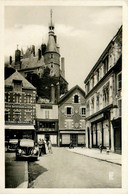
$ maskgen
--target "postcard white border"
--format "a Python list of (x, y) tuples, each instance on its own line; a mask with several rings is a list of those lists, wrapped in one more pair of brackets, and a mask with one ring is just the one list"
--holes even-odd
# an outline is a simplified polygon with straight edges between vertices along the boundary
[[(1, 79), (0, 84), (0, 111), (1, 109), (0, 116), (0, 147), (1, 145), (0, 154), (0, 193), (4, 194), (5, 193), (14, 193), (12, 194), (23, 193), (29, 194), (42, 193), (48, 194), (55, 193), (59, 193), (57, 194), (63, 193), (67, 194), (72, 193), (76, 194), (81, 193), (81, 194), (90, 193), (100, 194), (101, 193), (116, 193), (114, 194), (128, 193), (128, 1), (115, 1), (111, 0), (107, 1), (102, 1), (94, 0), (96, 1), (77, 0), (71, 1), (65, 0), (57, 1), (41, 0), (43, 1), (38, 0), (34, 1), (30, 0), (24, 1), (26, 0), (1, 0), (0, 3), (0, 75)], [(39, 6), (122, 6), (123, 10), (123, 39), (122, 70), (122, 75), (123, 73), (122, 80), (123, 85), (122, 88), (122, 97), (123, 95), (122, 104), (122, 159), (122, 188), (118, 189), (110, 189), (106, 188), (102, 189), (49, 189), (5, 189), (4, 187), (5, 183), (5, 179), (4, 177), (5, 175), (4, 170), (5, 172), (5, 168), (4, 166), (5, 162), (4, 155), (5, 157), (4, 148), (4, 94), (4, 58), (4, 10), (5, 6), (36, 6), (34, 5)]]

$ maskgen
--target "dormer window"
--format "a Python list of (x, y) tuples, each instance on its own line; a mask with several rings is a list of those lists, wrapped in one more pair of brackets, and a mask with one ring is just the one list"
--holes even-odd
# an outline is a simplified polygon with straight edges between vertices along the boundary
[(14, 84), (14, 91), (16, 91), (21, 92), (22, 90), (22, 81), (20, 80), (13, 80)]
[(74, 103), (79, 103), (79, 97), (80, 96), (76, 95), (74, 97)]

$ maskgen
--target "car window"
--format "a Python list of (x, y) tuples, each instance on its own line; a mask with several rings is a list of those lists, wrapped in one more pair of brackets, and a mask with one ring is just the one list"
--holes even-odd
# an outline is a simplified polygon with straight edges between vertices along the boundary
[(20, 142), (20, 146), (23, 147), (34, 147), (34, 141), (29, 139), (22, 139)]
[(9, 143), (15, 143), (13, 144), (18, 143), (18, 139), (11, 139), (10, 138)]

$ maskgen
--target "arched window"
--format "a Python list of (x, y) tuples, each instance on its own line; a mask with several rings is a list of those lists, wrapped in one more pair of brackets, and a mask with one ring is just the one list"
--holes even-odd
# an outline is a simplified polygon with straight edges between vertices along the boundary
[(79, 103), (79, 97), (80, 96), (76, 95), (74, 97), (74, 103)]

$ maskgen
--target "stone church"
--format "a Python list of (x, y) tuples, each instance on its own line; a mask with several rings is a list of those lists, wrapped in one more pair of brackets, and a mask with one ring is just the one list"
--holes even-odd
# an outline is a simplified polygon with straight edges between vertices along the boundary
[[(17, 46), (17, 50), (15, 52), (15, 57), (14, 61), (10, 55), (9, 67), (16, 69), (30, 82), (37, 88), (37, 94), (39, 98), (39, 101), (45, 101), (49, 102), (52, 100), (53, 102), (53, 98), (51, 95), (51, 90), (53, 90), (51, 86), (52, 83), (55, 91), (55, 95), (54, 99), (55, 103), (57, 103), (60, 97), (60, 95), (62, 95), (66, 93), (68, 89), (68, 83), (65, 78), (65, 70), (64, 57), (61, 57), (59, 50), (59, 47), (57, 43), (57, 36), (55, 35), (53, 22), (52, 21), (52, 12), (51, 15), (51, 20), (49, 25), (48, 40), (47, 45), (43, 43), (41, 45), (37, 52), (34, 45), (28, 47), (25, 52), (21, 47), (21, 51)], [(41, 90), (44, 90), (43, 94), (42, 95)], [(42, 86), (38, 85), (44, 85), (43, 89)]]

